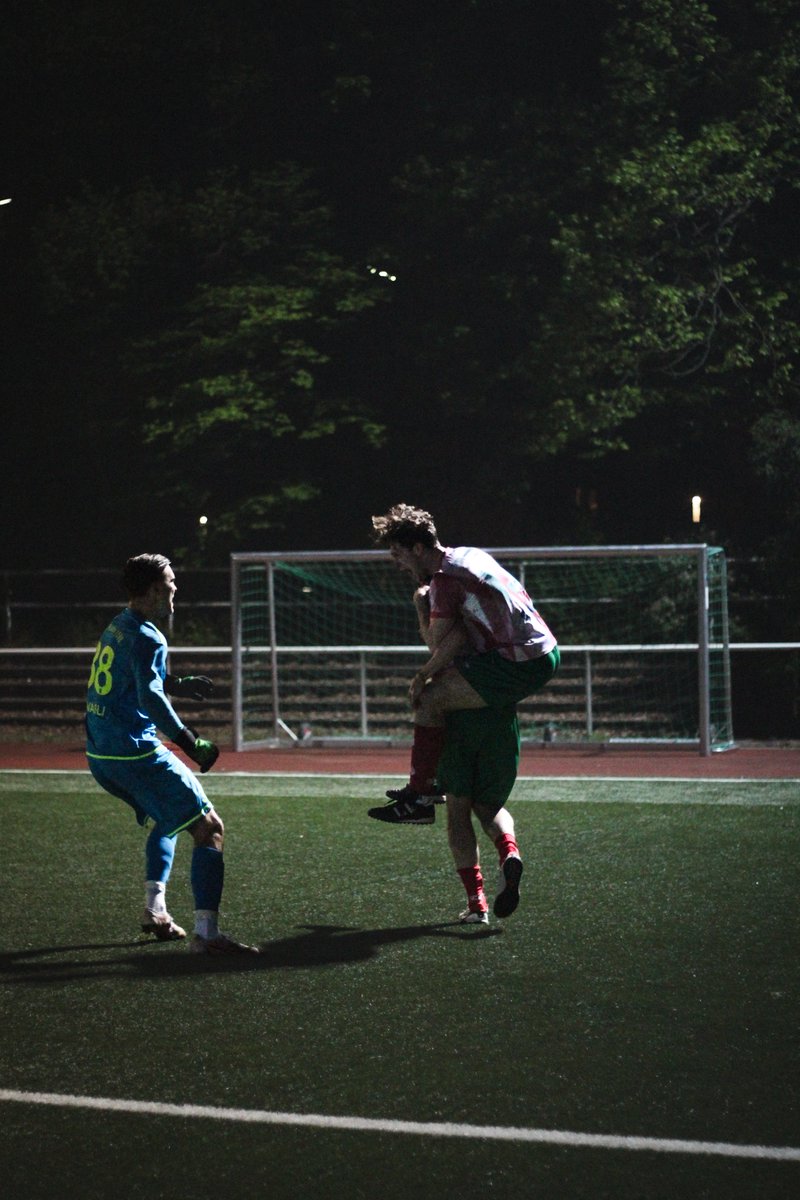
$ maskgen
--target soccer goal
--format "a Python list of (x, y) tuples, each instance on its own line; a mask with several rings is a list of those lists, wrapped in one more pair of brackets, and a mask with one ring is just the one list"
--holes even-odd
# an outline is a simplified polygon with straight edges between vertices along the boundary
[[(733, 745), (725, 554), (719, 547), (680, 545), (491, 549), (491, 553), (524, 583), (535, 604), (558, 638), (563, 663), (556, 679), (519, 707), (523, 739), (547, 742), (636, 742), (695, 745), (703, 755)], [(355, 552), (235, 553), (231, 557), (234, 736), (236, 749), (271, 747), (282, 744), (401, 743), (410, 739), (411, 725), (406, 696), (409, 680), (427, 653), (419, 638), (409, 578), (395, 567), (386, 551)]]

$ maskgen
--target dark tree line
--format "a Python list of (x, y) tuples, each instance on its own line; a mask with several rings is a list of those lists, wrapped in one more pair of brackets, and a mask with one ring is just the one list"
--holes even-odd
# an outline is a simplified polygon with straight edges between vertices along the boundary
[[(192, 561), (225, 561), (229, 549), (357, 547), (367, 542), (369, 514), (401, 498), (435, 510), (446, 537), (492, 544), (715, 539), (739, 556), (767, 556), (791, 604), (800, 518), (800, 410), (797, 397), (798, 12), (791, 0), (597, 0), (553, 6), (518, 0), (459, 0), (392, 6), (366, 0), (230, 3), (18, 0), (7, 7), (6, 191), (14, 203), (0, 210), (7, 302), (7, 507), (6, 563), (104, 563), (147, 543)], [(704, 526), (692, 528), (689, 504), (695, 491), (704, 497)], [(208, 515), (202, 546), (196, 520)]]

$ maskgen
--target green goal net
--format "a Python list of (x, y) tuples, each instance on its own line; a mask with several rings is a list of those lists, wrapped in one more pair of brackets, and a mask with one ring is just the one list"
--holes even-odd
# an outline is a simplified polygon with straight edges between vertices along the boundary
[[(732, 745), (725, 554), (719, 547), (693, 546), (515, 548), (490, 552), (524, 583), (535, 604), (558, 638), (563, 664), (554, 681), (519, 707), (523, 738), (547, 741), (643, 741), (696, 744), (703, 753)], [(411, 583), (383, 551), (232, 555), (234, 729), (237, 748), (267, 746), (287, 741), (403, 741), (411, 735), (406, 699), (408, 681), (427, 653), (418, 635)]]

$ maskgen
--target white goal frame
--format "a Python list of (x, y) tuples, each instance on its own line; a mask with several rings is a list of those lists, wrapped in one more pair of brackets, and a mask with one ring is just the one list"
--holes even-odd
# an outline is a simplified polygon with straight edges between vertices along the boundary
[[(275, 607), (275, 574), (283, 564), (364, 562), (390, 560), (387, 550), (362, 551), (243, 552), (230, 554), (233, 736), (235, 750), (274, 748), (287, 745), (375, 745), (406, 744), (411, 734), (401, 739), (370, 736), (366, 668), (370, 655), (423, 655), (428, 652), (422, 642), (411, 645), (282, 645)], [(633, 558), (685, 557), (696, 566), (696, 640), (692, 642), (661, 642), (649, 644), (600, 644), (560, 645), (562, 657), (580, 654), (583, 658), (585, 677), (584, 741), (594, 741), (592, 660), (595, 654), (689, 654), (696, 657), (697, 691), (697, 736), (684, 738), (609, 738), (605, 741), (631, 745), (639, 742), (696, 747), (703, 756), (733, 747), (727, 593), (723, 570), (722, 595), (722, 627), (712, 644), (710, 624), (709, 558), (723, 552), (704, 543), (682, 544), (493, 548), (489, 552), (504, 563), (552, 559)], [(282, 709), (280, 660), (289, 653), (295, 656), (351, 655), (359, 682), (355, 690), (359, 716), (357, 733), (323, 738), (285, 721)], [(268, 636), (258, 644), (243, 644), (241, 573), (244, 567), (264, 566)], [(247, 739), (245, 731), (245, 673), (247, 664), (260, 660), (269, 676), (270, 731), (267, 736)], [(720, 656), (723, 679), (722, 718), (713, 728), (711, 718), (711, 652)]]

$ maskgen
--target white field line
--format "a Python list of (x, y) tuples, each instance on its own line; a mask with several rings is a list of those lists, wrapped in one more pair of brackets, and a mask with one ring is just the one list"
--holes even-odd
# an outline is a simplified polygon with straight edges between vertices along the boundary
[[(751, 778), (743, 776), (706, 778), (695, 776), (688, 777), (668, 776), (552, 775), (517, 775), (517, 782), (544, 783), (618, 783), (637, 784), (660, 783), (716, 785), (747, 785), (800, 784), (800, 777)], [(259, 771), (227, 771), (221, 770), (204, 780), (204, 784), (223, 779), (298, 779), (343, 781), (347, 780), (374, 781), (377, 785), (383, 781), (407, 781), (408, 774), (390, 774), (331, 772)], [(86, 769), (68, 768), (0, 768), (0, 777), (15, 775), (45, 775), (88, 776)], [(699, 803), (688, 798), (669, 803)], [(585, 802), (585, 797), (579, 797), (576, 802)], [(529, 797), (530, 801), (536, 801), (537, 797)], [(635, 803), (649, 802), (636, 799)], [(654, 799), (653, 803), (666, 803)]]
[(216, 1120), (254, 1124), (277, 1125), (333, 1130), (532, 1143), (612, 1150), (640, 1151), (782, 1161), (800, 1162), (800, 1148), (620, 1135), (591, 1134), (558, 1130), (436, 1122), (426, 1122), (296, 1113), (142, 1101), (0, 1089), (0, 1101), (131, 1114)]
[[(618, 783), (644, 786), (650, 783), (741, 786), (787, 784), (800, 784), (800, 778), (752, 778), (740, 777), (720, 778), (633, 776), (552, 776), (518, 775), (516, 783), (558, 784), (563, 783)], [(516, 803), (624, 803), (647, 804), (719, 804), (763, 806), (773, 804), (781, 806), (795, 803), (795, 799), (767, 800), (737, 800), (727, 797), (721, 800), (697, 800), (688, 795), (675, 799), (631, 797), (597, 798), (582, 796), (559, 798), (516, 795), (512, 793), (510, 800)], [(396, 781), (407, 781), (409, 775), (390, 775), (296, 772), (223, 772), (217, 774), (214, 779), (298, 779), (344, 781), (348, 779), (374, 782), (379, 785), (383, 780)], [(800, 794), (796, 800), (800, 804)]]

